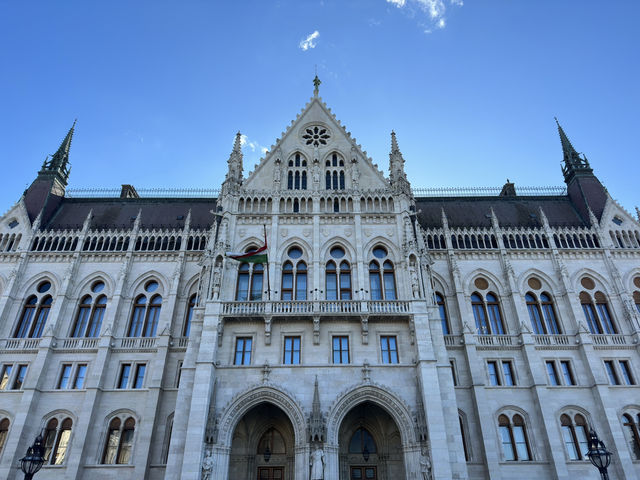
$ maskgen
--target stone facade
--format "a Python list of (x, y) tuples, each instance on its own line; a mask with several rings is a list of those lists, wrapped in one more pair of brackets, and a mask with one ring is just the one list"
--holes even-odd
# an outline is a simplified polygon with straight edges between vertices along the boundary
[[(631, 479), (640, 477), (640, 386), (640, 223), (613, 200), (559, 128), (564, 156), (565, 191), (522, 194), (510, 182), (499, 192), (459, 196), (411, 191), (397, 139), (392, 133), (388, 178), (382, 173), (320, 99), (317, 81), (314, 96), (252, 172), (245, 176), (239, 134), (228, 162), (228, 171), (219, 193), (175, 197), (144, 196), (125, 184), (119, 198), (82, 196), (66, 190), (73, 128), (21, 198), (0, 220), (0, 478), (19, 479), (18, 461), (39, 432), (44, 432), (48, 460), (36, 478), (63, 479), (147, 478), (152, 479), (422, 479), (599, 478), (584, 455), (584, 432), (593, 427), (613, 453), (611, 478)], [(241, 263), (226, 252), (250, 253), (266, 244), (269, 263)]]

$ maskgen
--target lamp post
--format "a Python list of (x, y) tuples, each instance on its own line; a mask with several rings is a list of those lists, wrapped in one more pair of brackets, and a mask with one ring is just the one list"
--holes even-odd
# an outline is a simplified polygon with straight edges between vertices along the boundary
[(592, 428), (589, 433), (589, 449), (586, 455), (588, 456), (591, 462), (600, 472), (602, 480), (609, 480), (607, 469), (610, 464), (612, 453), (607, 450), (604, 443), (599, 439), (595, 431)]
[(44, 462), (43, 454), (44, 454), (43, 440), (41, 435), (38, 435), (35, 440), (33, 445), (29, 447), (25, 456), (20, 460), (21, 464), (21, 470), (25, 475), (24, 480), (31, 480), (35, 474), (40, 470)]

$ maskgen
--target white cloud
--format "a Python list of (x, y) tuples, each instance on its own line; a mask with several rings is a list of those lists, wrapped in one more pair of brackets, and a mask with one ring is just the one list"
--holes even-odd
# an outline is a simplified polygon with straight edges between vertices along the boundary
[(241, 134), (240, 140), (241, 148), (249, 148), (253, 152), (259, 151), (262, 154), (264, 154), (269, 150), (263, 146), (259, 143), (255, 141), (250, 140), (247, 135)]
[[(446, 0), (386, 0), (387, 3), (393, 4), (399, 8), (409, 10), (411, 15), (420, 18), (419, 13), (428, 17), (424, 20), (419, 20), (419, 24), (423, 27), (426, 33), (430, 33), (433, 27), (441, 29), (445, 28), (446, 24), (446, 17), (447, 9)], [(448, 0), (448, 3), (453, 6), (463, 6), (463, 0)]]
[(301, 50), (306, 51), (311, 48), (312, 49), (316, 47), (316, 42), (315, 44), (316, 39), (320, 36), (319, 31), (315, 30), (314, 32), (308, 35), (305, 39), (300, 41), (299, 46)]

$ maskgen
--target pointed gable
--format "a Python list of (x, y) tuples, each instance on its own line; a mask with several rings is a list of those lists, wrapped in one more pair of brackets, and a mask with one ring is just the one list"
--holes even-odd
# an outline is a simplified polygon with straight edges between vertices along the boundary
[(306, 190), (314, 190), (317, 182), (319, 190), (326, 190), (326, 174), (333, 171), (331, 167), (343, 168), (345, 176), (345, 188), (350, 189), (356, 186), (362, 189), (385, 189), (390, 187), (383, 173), (375, 166), (355, 140), (325, 104), (320, 97), (314, 96), (271, 148), (243, 183), (243, 187), (249, 190), (268, 190), (275, 189), (288, 190), (288, 175), (292, 168), (300, 173), (306, 168)]

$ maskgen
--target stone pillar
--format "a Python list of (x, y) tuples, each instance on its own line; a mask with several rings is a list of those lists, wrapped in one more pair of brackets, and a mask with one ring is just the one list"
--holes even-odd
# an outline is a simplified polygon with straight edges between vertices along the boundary
[[(325, 480), (336, 480), (340, 478), (339, 473), (339, 446), (336, 444), (331, 444), (325, 443), (324, 447), (325, 459)], [(302, 477), (303, 480), (306, 480), (306, 477)]]

